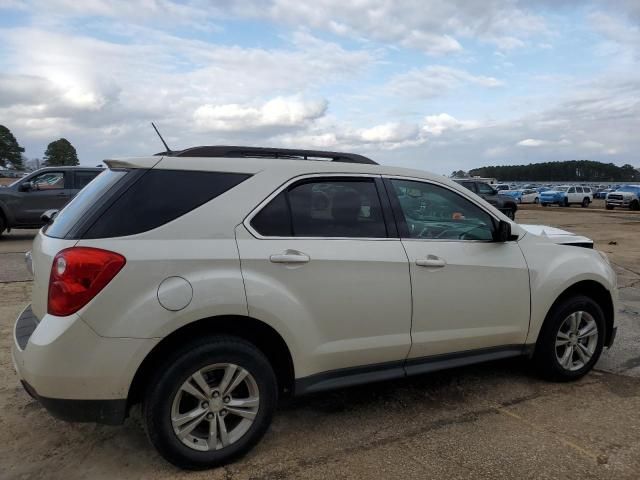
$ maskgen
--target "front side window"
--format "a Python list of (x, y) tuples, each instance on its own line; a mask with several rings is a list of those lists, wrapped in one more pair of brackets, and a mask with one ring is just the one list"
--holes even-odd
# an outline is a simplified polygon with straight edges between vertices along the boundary
[(575, 193), (575, 187), (570, 187), (567, 191), (567, 193)]
[(386, 238), (387, 234), (380, 201), (374, 179), (324, 179), (302, 182), (288, 188), (273, 199), (252, 219), (251, 225), (260, 235), (269, 236), (319, 237), (332, 238)]
[(63, 172), (46, 172), (31, 178), (31, 185), (33, 190), (51, 190), (64, 189), (65, 185), (64, 174)]
[(478, 240), (489, 241), (493, 240), (494, 223), (492, 217), (479, 207), (451, 190), (433, 184), (416, 181), (392, 179), (391, 184), (402, 214), (400, 221), (401, 236), (407, 238), (445, 240)]

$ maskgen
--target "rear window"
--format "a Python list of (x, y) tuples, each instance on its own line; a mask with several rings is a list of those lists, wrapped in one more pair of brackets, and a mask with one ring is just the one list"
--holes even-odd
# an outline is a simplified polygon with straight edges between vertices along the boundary
[(45, 231), (46, 235), (57, 238), (80, 239), (110, 238), (137, 234), (159, 227), (185, 214), (222, 194), (247, 179), (251, 175), (235, 173), (170, 170), (106, 170), (84, 188), (54, 220)]
[(166, 170), (149, 170), (124, 193), (112, 203), (87, 230), (82, 238), (102, 238), (126, 236), (141, 233), (156, 228), (177, 218), (213, 199), (239, 184), (250, 176), (246, 174), (213, 172)]
[(44, 231), (47, 236), (58, 238), (65, 238), (77, 222), (86, 215), (97, 199), (101, 197), (114, 185), (127, 174), (127, 170), (105, 170), (76, 195), (70, 203), (55, 217), (55, 221), (51, 224), (45, 227)]

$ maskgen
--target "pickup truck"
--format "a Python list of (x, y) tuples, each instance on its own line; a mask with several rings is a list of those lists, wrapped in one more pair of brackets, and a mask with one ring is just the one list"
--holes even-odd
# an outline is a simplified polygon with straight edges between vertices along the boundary
[(606, 199), (606, 210), (612, 210), (616, 207), (628, 208), (631, 210), (640, 210), (640, 185), (624, 185), (616, 190), (607, 194)]
[(482, 181), (470, 179), (453, 179), (458, 183), (479, 196), (506, 215), (506, 216), (515, 221), (515, 214), (518, 207), (515, 199), (499, 192), (490, 185)]
[(85, 186), (104, 169), (99, 168), (81, 167), (45, 167), (30, 174), (5, 187), (0, 188), (0, 236), (5, 230), (43, 227), (45, 222), (40, 218), (44, 212), (51, 209), (60, 210)]

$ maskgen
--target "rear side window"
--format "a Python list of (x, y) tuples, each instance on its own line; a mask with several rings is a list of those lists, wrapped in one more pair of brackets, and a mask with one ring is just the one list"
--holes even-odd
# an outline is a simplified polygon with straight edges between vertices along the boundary
[(325, 179), (303, 182), (293, 186), (278, 195), (251, 220), (252, 227), (263, 236), (282, 236), (340, 238), (387, 238), (387, 231), (383, 216), (381, 204), (374, 179)]
[(87, 238), (102, 238), (126, 236), (140, 233), (156, 228), (181, 216), (211, 200), (239, 184), (251, 175), (232, 173), (172, 170), (149, 170), (107, 208), (105, 212), (91, 225), (82, 237)]
[(87, 185), (95, 178), (99, 175), (100, 171), (75, 171), (75, 189), (82, 189)]

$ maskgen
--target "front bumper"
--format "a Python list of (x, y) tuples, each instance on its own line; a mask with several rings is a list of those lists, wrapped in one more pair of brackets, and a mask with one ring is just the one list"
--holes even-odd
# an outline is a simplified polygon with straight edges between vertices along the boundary
[(155, 339), (107, 338), (98, 336), (79, 316), (57, 317), (46, 314), (42, 319), (36, 319), (28, 305), (21, 313), (16, 322), (12, 352), (13, 362), (20, 380), (27, 391), (53, 415), (64, 420), (113, 424), (122, 423), (126, 415), (126, 401), (133, 376), (144, 358), (157, 342)]

